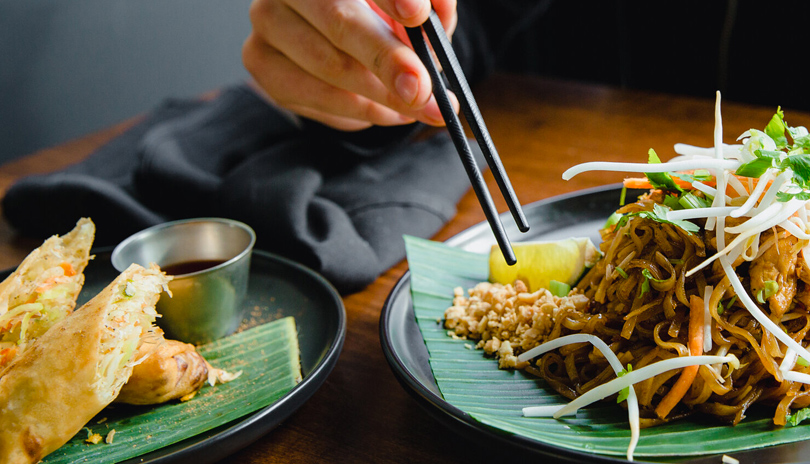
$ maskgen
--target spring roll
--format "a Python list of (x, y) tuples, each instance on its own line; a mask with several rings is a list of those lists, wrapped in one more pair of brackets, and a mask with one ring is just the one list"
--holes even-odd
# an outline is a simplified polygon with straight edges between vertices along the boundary
[(0, 285), (0, 377), (4, 367), (31, 343), (74, 310), (77, 298), (84, 282), (84, 270), (90, 258), (90, 252), (96, 228), (90, 219), (82, 218), (73, 230), (64, 236), (53, 236), (28, 255), (12, 274), (7, 277)]
[(197, 351), (194, 345), (164, 338), (162, 331), (158, 328), (159, 336), (149, 338), (139, 347), (137, 357), (143, 359), (134, 368), (129, 380), (122, 388), (115, 402), (139, 405), (158, 404), (174, 400), (188, 401), (207, 383), (211, 386), (228, 382), (238, 378), (242, 372), (231, 373), (214, 367)]
[(174, 340), (168, 340), (162, 337), (146, 340), (138, 350), (138, 357), (145, 357), (144, 361), (135, 366), (129, 380), (122, 388), (116, 402), (140, 405), (157, 404), (177, 399), (188, 399), (201, 389), (209, 375), (208, 366), (204, 358), (198, 353), (193, 345)]
[(67, 442), (93, 417), (114, 400), (133, 369), (137, 348), (154, 333), (155, 304), (170, 279), (155, 267), (149, 270), (133, 264), (88, 303), (57, 324), (31, 344), (6, 367), (0, 383), (0, 462), (12, 464), (35, 463)]

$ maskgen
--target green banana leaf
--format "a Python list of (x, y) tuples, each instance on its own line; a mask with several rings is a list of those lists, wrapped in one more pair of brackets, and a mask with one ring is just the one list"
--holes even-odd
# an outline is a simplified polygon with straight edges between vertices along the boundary
[[(407, 236), (405, 242), (411, 277), (411, 290), (416, 319), (429, 353), (429, 362), (438, 387), (445, 401), (465, 412), (484, 425), (508, 433), (522, 436), (565, 449), (615, 456), (625, 456), (630, 437), (626, 410), (614, 403), (602, 402), (580, 410), (575, 417), (556, 420), (552, 418), (527, 418), (522, 416), (522, 407), (549, 404), (566, 404), (567, 400), (546, 386), (543, 380), (519, 371), (497, 369), (497, 360), (483, 356), (483, 351), (474, 349), (475, 342), (451, 338), (443, 327), (443, 311), (451, 306), (454, 287), (461, 287), (466, 291), (479, 282), (488, 279), (488, 256), (473, 253), (439, 243)], [(720, 425), (705, 417), (695, 417), (643, 430), (634, 456), (645, 459), (724, 453), (799, 441), (810, 438), (810, 425), (779, 427), (772, 424), (773, 407), (762, 406), (750, 409), (745, 419), (736, 426)]]
[[(243, 372), (236, 380), (212, 387), (207, 385), (193, 398), (186, 402), (172, 402), (155, 406), (134, 406), (114, 404), (104, 410), (69, 442), (41, 461), (48, 464), (84, 462), (103, 464), (115, 463), (145, 454), (220, 426), (272, 404), (294, 387), (301, 379), (297, 333), (293, 317), (286, 317), (230, 336), (202, 346), (197, 349), (212, 366), (232, 373)], [(111, 430), (116, 430), (111, 443), (91, 444), (84, 441), (91, 432), (106, 437)]]

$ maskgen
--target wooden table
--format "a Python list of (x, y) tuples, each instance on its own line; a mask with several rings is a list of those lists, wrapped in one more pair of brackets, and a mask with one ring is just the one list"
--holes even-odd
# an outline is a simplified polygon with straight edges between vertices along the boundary
[[(651, 147), (665, 160), (673, 155), (672, 145), (681, 142), (703, 146), (712, 146), (714, 121), (714, 95), (698, 99), (517, 76), (497, 75), (477, 87), (475, 94), (521, 203), (526, 204), (559, 194), (620, 181), (624, 175), (616, 173), (586, 173), (566, 182), (561, 179), (561, 172), (576, 163), (595, 160), (644, 162)], [(381, 307), (392, 288), (408, 267), (404, 261), (381, 276), (365, 290), (344, 298), (348, 319), (348, 330), (343, 351), (333, 372), (313, 397), (282, 425), (227, 461), (240, 463), (369, 462), (443, 462), (503, 462), (507, 456), (496, 450), (480, 450), (479, 445), (453, 433), (422, 409), (397, 382), (381, 351), (378, 326)], [(53, 171), (77, 161), (126, 128), (124, 124), (98, 134), (43, 151), (0, 167), (0, 195), (18, 178), (27, 174)], [(782, 102), (773, 102), (774, 107), (766, 108), (728, 102), (723, 104), (725, 142), (732, 144), (738, 135), (752, 127), (762, 129)], [(0, 269), (16, 265), (39, 241), (17, 237), (5, 222), (0, 222)], [(444, 240), (485, 219), (471, 190), (460, 202), (457, 216), (436, 235), (435, 240)], [(810, 114), (793, 111), (785, 107), (787, 121), (792, 125), (810, 126)], [(491, 175), (486, 176), (491, 192), (498, 192)], [(495, 198), (499, 211), (506, 211), (505, 202)]]

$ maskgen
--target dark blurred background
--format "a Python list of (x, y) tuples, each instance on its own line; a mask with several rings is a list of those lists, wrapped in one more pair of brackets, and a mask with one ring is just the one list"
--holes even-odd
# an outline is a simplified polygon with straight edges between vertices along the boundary
[[(0, 162), (97, 130), (149, 110), (166, 97), (191, 97), (247, 77), (241, 63), (241, 44), (250, 31), (247, 0), (0, 0)], [(710, 98), (720, 89), (726, 100), (810, 110), (810, 97), (805, 90), (808, 35), (805, 28), (810, 14), (810, 2), (797, 1), (679, 0), (650, 1), (634, 0), (553, 0), (543, 6), (544, 14), (530, 24), (503, 53), (500, 65), (502, 70)], [(527, 0), (521, 8), (527, 11), (544, 0)]]
[(712, 98), (716, 90), (721, 90), (724, 99), (810, 110), (810, 93), (806, 90), (810, 37), (805, 26), (810, 16), (810, 1), (667, 0), (646, 1), (640, 0), (555, 0), (504, 54), (501, 67), (518, 72), (527, 72), (617, 86)]

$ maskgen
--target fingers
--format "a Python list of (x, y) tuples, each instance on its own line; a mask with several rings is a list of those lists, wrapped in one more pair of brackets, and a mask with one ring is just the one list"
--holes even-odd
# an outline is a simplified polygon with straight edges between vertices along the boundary
[(381, 18), (371, 10), (363, 0), (300, 0), (290, 4), (292, 9), (305, 18), (338, 49), (354, 57), (364, 66), (377, 76), (389, 91), (396, 95), (410, 108), (421, 109), (428, 103), (431, 92), (429, 76), (416, 55), (410, 48), (397, 38)]
[[(250, 12), (253, 32), (243, 46), (243, 61), (259, 86), (278, 104), (299, 114), (345, 130), (355, 130), (373, 125), (393, 125), (419, 121), (433, 125), (444, 125), (442, 117), (432, 93), (430, 78), (427, 71), (409, 45), (402, 24), (389, 17), (386, 11), (390, 11), (397, 19), (409, 15), (412, 21), (421, 23), (431, 9), (428, 0), (377, 0), (386, 10), (369, 0), (254, 0)], [(455, 0), (434, 0), (434, 7), (449, 32), (455, 27)]]
[(374, 0), (377, 6), (391, 18), (407, 27), (417, 27), (426, 21), (431, 8), (431, 4), (429, 0)]
[(267, 15), (268, 20), (260, 22), (256, 25), (256, 32), (260, 34), (266, 43), (291, 60), (299, 67), (316, 78), (338, 88), (362, 95), (376, 102), (415, 119), (421, 115), (411, 108), (400, 98), (392, 94), (372, 72), (356, 59), (336, 48), (312, 26), (293, 10), (284, 5), (275, 5), (276, 11)]
[(395, 21), (406, 27), (418, 27), (428, 19), (428, 15), (432, 6), (441, 20), (444, 27), (448, 34), (451, 35), (455, 29), (457, 22), (456, 8), (457, 4), (457, 0), (433, 0), (432, 2), (428, 0), (374, 0), (376, 6)]
[[(412, 123), (414, 119), (360, 95), (333, 86), (309, 74), (285, 56), (268, 46), (253, 33), (243, 47), (244, 61), (256, 81), (273, 99), (276, 103), (297, 113), (345, 130), (356, 130), (373, 125), (391, 126)], [(323, 114), (332, 114), (333, 118), (325, 118)], [(296, 83), (291, 87), (290, 82)]]

